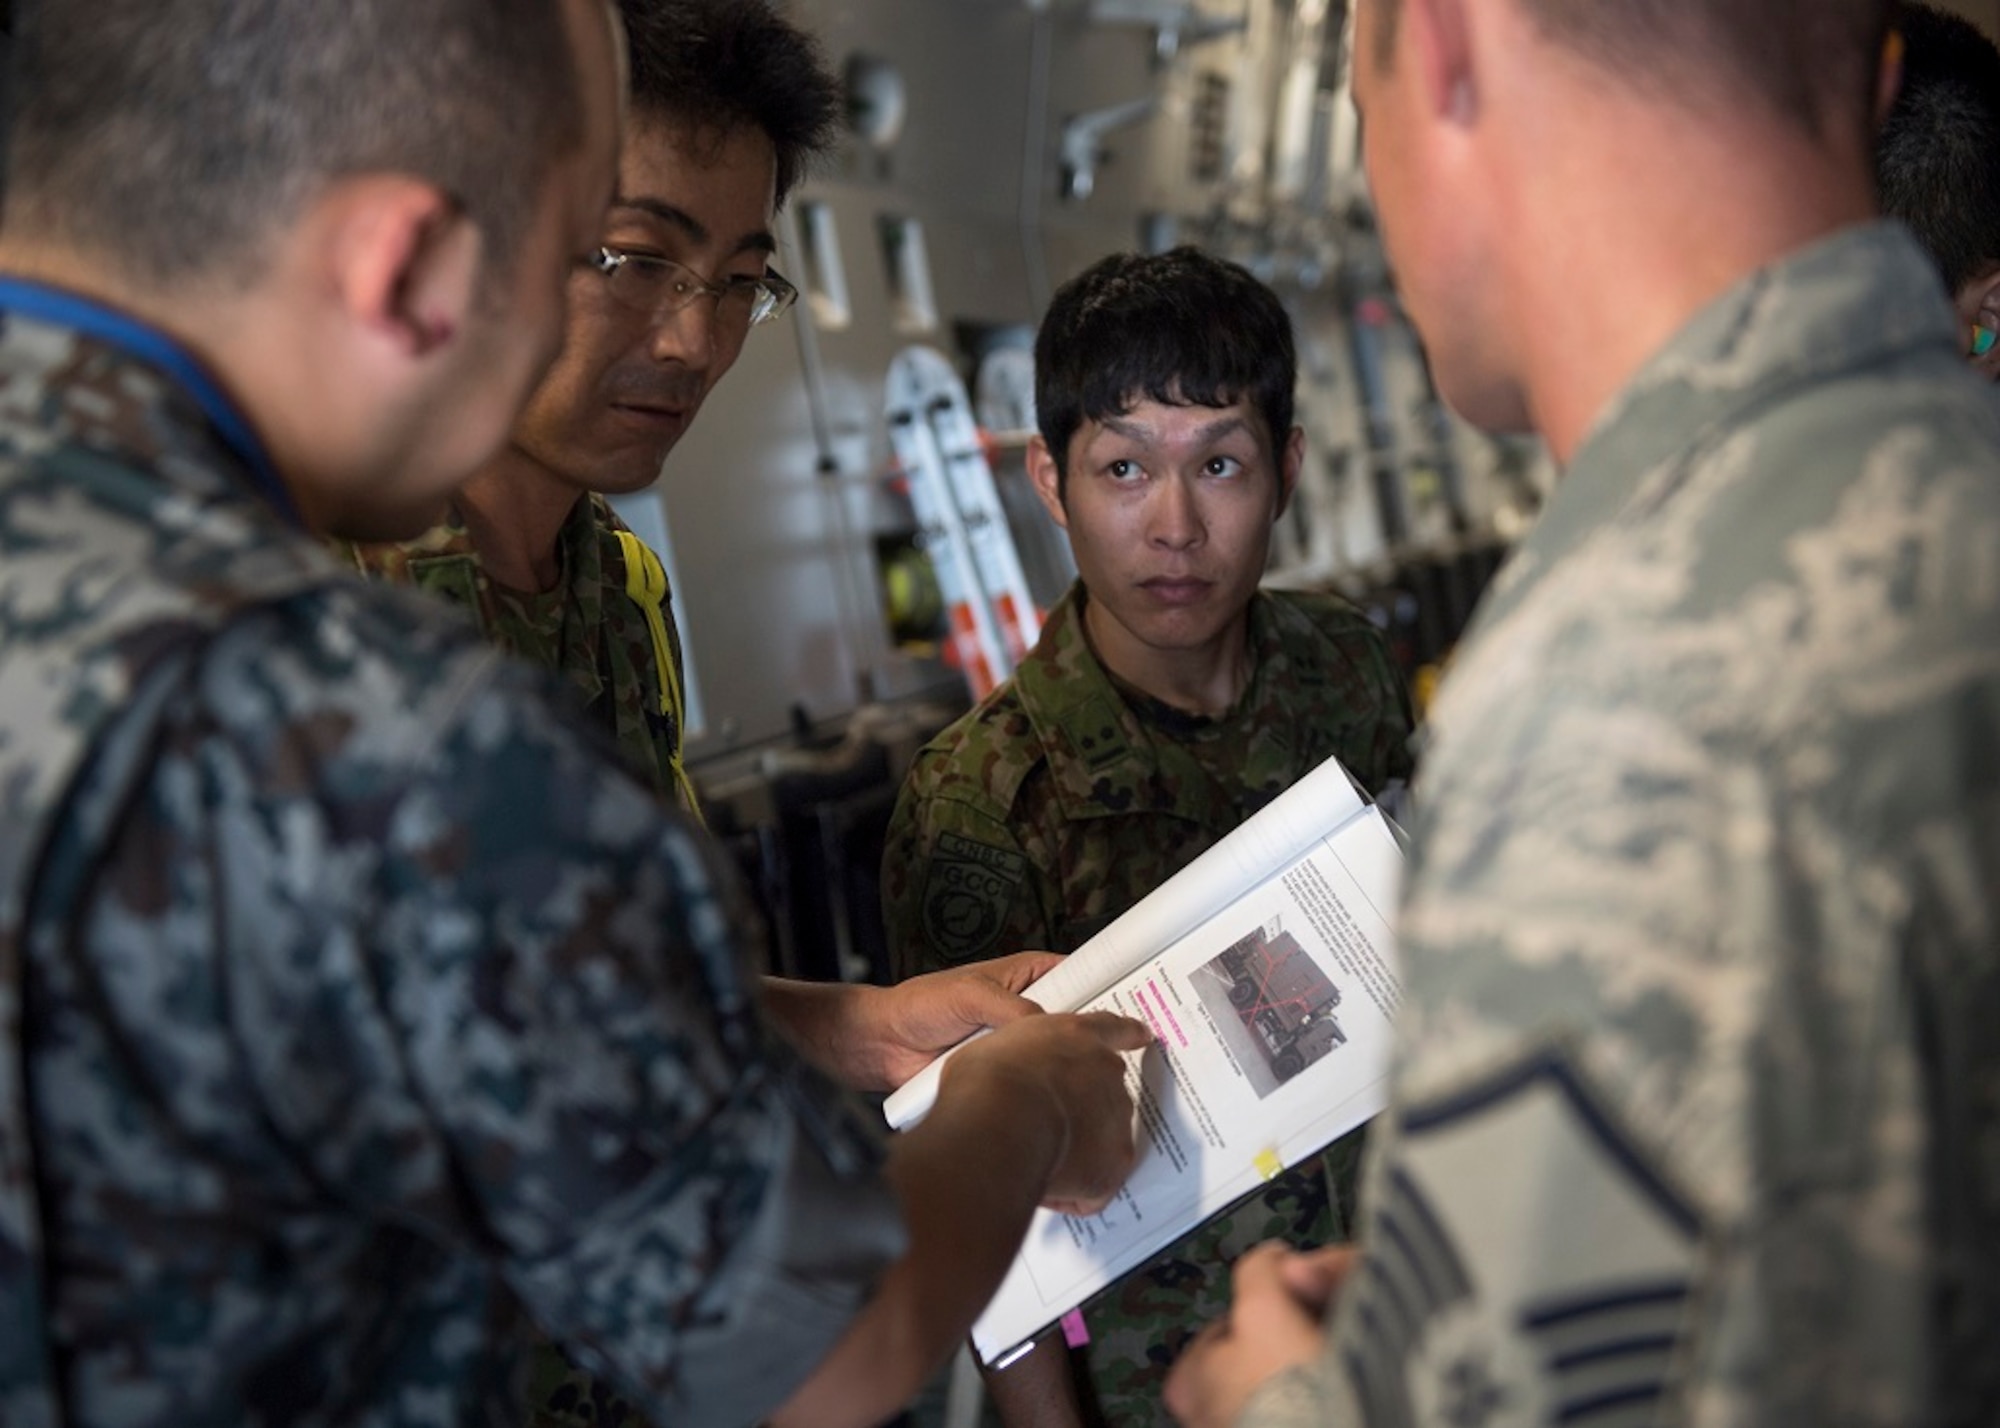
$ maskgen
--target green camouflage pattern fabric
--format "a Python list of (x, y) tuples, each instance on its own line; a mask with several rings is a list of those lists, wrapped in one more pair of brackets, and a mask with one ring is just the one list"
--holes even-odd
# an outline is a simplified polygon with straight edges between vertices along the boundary
[(1199, 1329), (1226, 1311), (1229, 1299), (1228, 1267), (1247, 1250), (1272, 1239), (1304, 1248), (1350, 1240), (1357, 1227), (1356, 1191), (1366, 1134), (1359, 1130), (1334, 1143), (1313, 1164), (1295, 1167), (1203, 1224), (1090, 1301), (1083, 1310), (1090, 1341), (1081, 1351), (1079, 1394), (1085, 1421), (1097, 1428), (1167, 1427), (1175, 1422), (1161, 1401), (1167, 1374), (1184, 1347)]
[(405, 543), (345, 544), (336, 547), (368, 575), (419, 587), (472, 612), (486, 635), (509, 652), (565, 676), (595, 718), (661, 795), (692, 807), (689, 787), (680, 775), (686, 718), (678, 692), (685, 688), (684, 657), (669, 590), (660, 609), (672, 664), (664, 687), (651, 630), (640, 606), (628, 595), (626, 564), (617, 534), (629, 530), (600, 494), (588, 493), (580, 498), (557, 537), (561, 575), (555, 588), (544, 593), (518, 592), (492, 581), (457, 513), (421, 536)]
[(1445, 684), (1422, 769), (1401, 939), (1406, 980), (1393, 1097), (1369, 1156), (1365, 1267), (1346, 1290), (1325, 1359), (1270, 1384), (1242, 1417), (1244, 1428), (1556, 1422), (1955, 1428), (2000, 1423), (2000, 659), (2000, 405), (1963, 364), (1955, 323), (1923, 255), (1900, 230), (1872, 224), (1838, 234), (1754, 275), (1706, 310), (1642, 371), (1589, 436), (1540, 524), (1496, 586)]
[(0, 973), (0, 1249), (0, 1422), (32, 1428), (183, 1428), (187, 1425), (462, 1425), (522, 1422), (531, 1324), (664, 1424), (744, 1425), (779, 1404), (839, 1335), (905, 1241), (868, 1113), (793, 1056), (762, 1020), (738, 902), (700, 830), (646, 789), (550, 675), (506, 657), (432, 600), (356, 579), (255, 495), (242, 459), (162, 371), (109, 343), (14, 314), (0, 328)]
[(1406, 692), (1381, 635), (1359, 610), (1331, 595), (1260, 592), (1250, 604), (1252, 677), (1236, 709), (1220, 720), (1189, 717), (1121, 687), (1095, 657), (1083, 634), (1080, 586), (1052, 611), (1037, 645), (1008, 681), (917, 753), (903, 785), (887, 838), (882, 894), (893, 963), (899, 979), (1029, 947), (1070, 952), (1311, 769), (1334, 755), (1370, 793), (1409, 773), (1411, 719)]
[[(1117, 682), (1096, 658), (1082, 632), (1082, 587), (1075, 587), (1053, 612), (1037, 645), (1010, 680), (919, 752), (905, 781), (887, 836), (883, 877), (884, 909), (896, 971), (903, 977), (1024, 948), (1072, 951), (1327, 757), (1336, 756), (1371, 794), (1408, 775), (1411, 718), (1404, 686), (1379, 632), (1357, 609), (1333, 596), (1260, 592), (1249, 607), (1252, 678), (1231, 714), (1207, 720), (1176, 711)], [(1087, 1306), (1090, 1345), (1083, 1351), (1093, 1420), (1120, 1428), (1169, 1422), (1159, 1398), (1167, 1370), (1191, 1333), (1226, 1306), (1228, 1262), (1266, 1238), (1316, 1245), (1347, 1236), (1357, 1135), (1311, 1166), (1297, 1167), (1157, 1256)]]

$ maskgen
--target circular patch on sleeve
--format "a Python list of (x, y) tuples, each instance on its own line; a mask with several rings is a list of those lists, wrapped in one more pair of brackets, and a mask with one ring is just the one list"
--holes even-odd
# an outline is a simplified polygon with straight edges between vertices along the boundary
[(956, 964), (992, 954), (1029, 864), (1018, 851), (979, 842), (947, 831), (937, 839), (927, 870), (922, 902), (923, 934), (942, 959)]

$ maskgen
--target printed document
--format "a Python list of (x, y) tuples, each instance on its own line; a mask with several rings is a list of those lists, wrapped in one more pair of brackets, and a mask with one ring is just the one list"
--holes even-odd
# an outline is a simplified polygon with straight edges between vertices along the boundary
[[(1049, 1010), (1111, 1010), (1149, 1024), (1155, 1044), (1128, 1059), (1142, 1154), (1130, 1179), (1103, 1213), (1086, 1217), (1037, 1212), (1018, 1258), (973, 1332), (974, 1346), (987, 1362), (1003, 1360), (1018, 1346), (1208, 1218), (1373, 1116), (1385, 1102), (1391, 1020), (1401, 995), (1391, 931), (1402, 860), (1394, 833), (1377, 810), (1364, 804), (1339, 763), (1329, 760), (1111, 925), (1027, 993)], [(891, 1097), (885, 1111), (898, 1127), (918, 1119), (935, 1095), (938, 1062)]]

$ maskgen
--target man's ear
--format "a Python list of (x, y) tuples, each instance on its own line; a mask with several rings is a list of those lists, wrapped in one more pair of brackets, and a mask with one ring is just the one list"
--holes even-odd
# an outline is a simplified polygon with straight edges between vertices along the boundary
[(478, 229), (453, 200), (435, 185), (400, 175), (366, 175), (344, 181), (326, 199), (332, 279), (342, 308), (359, 327), (407, 358), (423, 358), (452, 341), (466, 326), (474, 308), (483, 274), (484, 246)]
[(1878, 65), (1874, 117), (1875, 123), (1878, 128), (1886, 121), (1895, 104), (1903, 84), (1906, 43), (1900, 31), (1892, 29), (1886, 36)]
[(1291, 429), (1284, 446), (1279, 465), (1279, 492), (1273, 519), (1274, 523), (1283, 516), (1295, 491), (1297, 482), (1302, 469), (1305, 450), (1305, 437), (1302, 427), (1294, 425)]
[(1472, 59), (1472, 44), (1464, 0), (1402, 0), (1405, 12), (1403, 22), (1410, 30), (1411, 52), (1429, 111), (1459, 126), (1471, 123), (1479, 111)]
[(1966, 335), (1968, 353), (1976, 370), (1991, 380), (2000, 380), (2000, 264), (1962, 288), (1956, 299), (1957, 310), (1969, 329)]
[(1039, 433), (1030, 438), (1026, 454), (1027, 470), (1039, 498), (1052, 519), (1061, 528), (1067, 531), (1068, 524), (1062, 489), (1062, 477), (1056, 461), (1045, 440)]

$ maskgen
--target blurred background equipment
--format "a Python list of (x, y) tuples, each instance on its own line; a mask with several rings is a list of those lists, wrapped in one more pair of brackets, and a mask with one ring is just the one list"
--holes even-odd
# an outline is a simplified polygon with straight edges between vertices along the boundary
[(792, 16), (819, 36), (848, 87), (849, 135), (835, 163), (798, 190), (783, 217), (779, 266), (804, 293), (779, 340), (750, 343), (653, 488), (616, 503), (671, 571), (689, 668), (689, 763), (717, 827), (728, 834), (770, 919), (778, 964), (801, 975), (866, 976), (885, 965), (874, 893), (882, 828), (913, 749), (1006, 674), (1073, 576), (1066, 546), (1029, 488), (1023, 459), (1033, 428), (1032, 332), (1055, 286), (1107, 252), (1195, 243), (1246, 265), (1286, 300), (1302, 351), (1297, 417), (1308, 436), (1307, 468), (1275, 542), (1269, 584), (1344, 591), (1390, 632), (1415, 689), (1428, 690), (1486, 581), (1548, 493), (1554, 474), (1537, 448), (1477, 436), (1440, 403), (1373, 232), (1347, 78), (1349, 0), (793, 0)]

